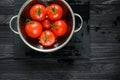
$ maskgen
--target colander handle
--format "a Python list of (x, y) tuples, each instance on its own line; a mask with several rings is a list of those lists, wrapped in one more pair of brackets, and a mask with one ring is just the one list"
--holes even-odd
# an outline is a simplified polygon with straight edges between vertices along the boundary
[(17, 15), (14, 16), (10, 19), (9, 26), (12, 31), (16, 34), (20, 34), (18, 32), (13, 29), (12, 25), (12, 21), (19, 16)]
[(74, 14), (74, 15), (80, 18), (81, 22), (81, 23), (78, 29), (74, 30), (75, 33), (81, 30), (83, 25), (83, 20), (81, 16), (79, 14), (75, 13)]

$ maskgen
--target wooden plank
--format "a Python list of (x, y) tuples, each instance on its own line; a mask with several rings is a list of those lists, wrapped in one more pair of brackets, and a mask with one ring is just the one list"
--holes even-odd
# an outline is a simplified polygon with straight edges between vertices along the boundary
[(5, 61), (0, 61), (1, 66), (0, 67), (0, 75), (2, 79), (7, 79), (9, 78), (14, 79), (18, 78), (16, 79), (24, 79), (22, 78), (27, 79), (25, 78), (30, 79), (43, 79), (43, 80), (47, 78), (48, 79), (53, 79), (51, 80), (57, 79), (61, 79), (66, 80), (67, 78), (72, 79), (112, 79), (114, 80), (119, 79), (119, 71), (120, 63), (99, 63), (101, 62), (95, 63), (77, 63), (73, 65), (59, 64), (59, 63), (47, 61), (43, 60), (44, 61), (36, 60), (30, 60), (32, 61), (26, 60), (28, 61), (23, 60), (21, 61), (7, 60)]
[[(9, 35), (11, 35), (11, 32), (12, 32), (9, 26), (9, 24), (0, 24), (0, 28), (1, 32), (0, 31), (1, 34), (0, 35), (3, 33), (5, 33)], [(6, 21), (5, 23), (7, 23)], [(8, 34), (9, 32), (10, 34)], [(8, 21), (9, 23), (9, 20)], [(13, 24), (12, 23), (12, 25), (13, 25)], [(4, 36), (4, 35), (3, 34), (3, 36)]]
[[(107, 73), (106, 74), (110, 73), (111, 74), (117, 71), (115, 70), (118, 70), (119, 72), (120, 62), (118, 63), (119, 62), (114, 63), (106, 62), (105, 63), (101, 62), (95, 62), (97, 63), (93, 62), (93, 64), (91, 60), (91, 62), (83, 63), (79, 61), (75, 62), (72, 64), (67, 64), (65, 63), (61, 64), (55, 61), (49, 60), (51, 61), (47, 60), (34, 59), (32, 60), (1, 60), (0, 62), (1, 66), (0, 67), (0, 72), (1, 70), (0, 74), (3, 73), (10, 72), (8, 71), (13, 72), (20, 72), (18, 73), (23, 72), (30, 71), (30, 72), (34, 71), (35, 72), (42, 72), (46, 71), (47, 73), (47, 71), (52, 72), (74, 72), (74, 71), (82, 73), (102, 73), (100, 74), (104, 73), (103, 74)], [(34, 67), (36, 66), (36, 68), (32, 68)], [(7, 68), (4, 68), (5, 67)]]
[[(91, 5), (90, 15), (90, 19), (91, 27), (96, 26), (102, 26), (103, 24), (104, 27), (111, 27), (116, 23), (114, 22), (119, 23), (120, 21), (119, 19), (120, 17), (119, 13), (120, 15), (120, 9), (119, 11), (120, 5), (119, 4), (105, 5), (100, 4), (98, 5)], [(104, 26), (105, 25), (109, 25), (108, 26)]]
[(11, 38), (9, 39), (13, 38), (14, 35), (12, 31), (11, 33), (10, 29), (8, 32), (6, 31), (7, 32), (3, 31), (5, 32), (0, 32), (0, 36), (1, 40), (3, 38), (9, 38), (7, 39)]
[[(77, 79), (82, 80), (80, 79), (84, 80), (88, 79), (87, 80), (93, 79), (92, 80), (96, 79), (94, 80), (100, 80), (98, 79), (102, 80), (106, 79), (111, 80), (119, 80), (119, 74), (108, 74), (110, 73), (106, 74), (101, 74), (97, 73), (99, 74), (93, 73), (95, 74), (89, 73), (88, 74), (84, 73), (86, 74), (82, 73), (81, 74), (78, 72), (70, 72), (72, 73), (64, 72), (41, 72), (37, 73), (33, 72), (26, 73), (28, 72), (25, 72), (21, 74), (17, 73), (5, 73), (1, 74), (1, 79), (5, 80), (9, 79), (13, 79), (28, 80), (72, 80), (70, 79), (75, 80)], [(75, 74), (72, 74), (73, 73)]]
[(4, 54), (5, 53), (11, 53), (9, 54), (13, 53), (13, 45), (11, 44), (0, 44), (0, 52)]
[(13, 14), (14, 14), (14, 6), (13, 5), (11, 6), (1, 6), (0, 9), (0, 14), (8, 15)]
[(90, 3), (91, 4), (120, 4), (120, 1), (118, 0), (91, 0)]
[[(120, 48), (120, 44), (114, 43), (116, 44), (110, 43), (102, 43), (104, 44), (100, 43), (101, 44), (96, 43), (94, 44), (92, 44), (91, 47), (91, 57), (90, 58), (106, 59), (111, 59), (109, 58), (114, 59), (119, 59), (120, 57), (119, 52), (120, 54), (119, 46)], [(8, 41), (4, 39), (4, 41), (1, 41), (0, 44), (0, 51), (2, 55), (1, 56), (5, 53), (12, 54), (10, 53), (14, 53), (13, 48), (13, 44), (12, 39)]]
[(14, 5), (14, 0), (0, 0), (0, 6), (5, 6)]
[[(95, 53), (116, 53), (120, 53), (119, 47), (120, 49), (120, 44), (114, 43), (94, 43), (96, 44), (91, 44), (91, 51)], [(113, 55), (114, 55), (115, 54), (113, 54)]]
[[(5, 24), (5, 27), (9, 27), (8, 25), (10, 20), (12, 17), (13, 15), (14, 17), (13, 13), (13, 11), (11, 16), (11, 14), (5, 15), (7, 14), (1, 14), (0, 12), (0, 25), (1, 27), (0, 28), (4, 26)], [(6, 26), (6, 25), (7, 25), (8, 26)]]
[(120, 58), (120, 53), (119, 55), (120, 51), (120, 44), (116, 43), (91, 43), (91, 59), (95, 59), (98, 60), (96, 59), (100, 60), (99, 59), (104, 61), (105, 60), (109, 59), (108, 60), (108, 62), (111, 58), (112, 60), (110, 61), (115, 60)]
[(107, 29), (109, 28), (105, 29), (100, 28), (100, 29), (96, 31), (96, 29), (94, 29), (90, 30), (90, 35), (91, 33), (90, 40), (91, 38), (91, 43), (119, 43), (120, 42), (119, 39), (120, 41), (119, 37), (120, 39), (119, 33), (120, 35), (120, 30), (119, 32), (120, 29), (113, 29), (111, 28)]
[(0, 38), (0, 44), (13, 44), (13, 38)]

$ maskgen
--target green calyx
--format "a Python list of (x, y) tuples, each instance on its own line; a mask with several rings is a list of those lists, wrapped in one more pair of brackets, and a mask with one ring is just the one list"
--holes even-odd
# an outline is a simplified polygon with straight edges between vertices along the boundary
[(26, 19), (26, 21), (28, 24), (32, 24), (34, 22), (32, 20), (28, 19)]
[(36, 13), (39, 15), (41, 14), (41, 10), (39, 9), (35, 11), (37, 12)]
[(44, 42), (48, 41), (49, 39), (45, 32), (44, 33), (45, 37), (44, 38)]
[(53, 22), (52, 27), (54, 29), (56, 29), (56, 26)]
[(56, 8), (54, 7), (56, 6), (52, 7), (51, 8), (53, 12), (57, 12)]

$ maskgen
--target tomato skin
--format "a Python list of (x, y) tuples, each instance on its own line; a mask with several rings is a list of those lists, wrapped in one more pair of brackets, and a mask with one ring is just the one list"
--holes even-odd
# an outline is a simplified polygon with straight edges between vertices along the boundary
[(35, 21), (29, 21), (31, 22), (27, 22), (25, 26), (25, 31), (27, 35), (31, 38), (38, 38), (42, 32), (42, 26), (39, 22)]
[(55, 42), (55, 35), (49, 30), (45, 30), (47, 31), (43, 31), (40, 37), (40, 39), (39, 44), (40, 42), (43, 46), (48, 47), (52, 46)]
[(52, 24), (52, 23), (49, 19), (45, 19), (42, 23), (44, 29), (47, 30), (45, 29), (50, 29)]
[(51, 4), (51, 5), (47, 7), (47, 11), (48, 17), (49, 19), (54, 21), (60, 19), (61, 18), (63, 14), (63, 10), (61, 6), (57, 4)]
[(55, 21), (55, 22), (52, 27), (52, 32), (57, 36), (64, 36), (67, 32), (67, 25), (65, 21), (63, 20), (59, 20)]
[(46, 7), (44, 5), (40, 4), (36, 4), (33, 6), (32, 7), (30, 10), (30, 17), (34, 20), (41, 21), (45, 19), (46, 17)]

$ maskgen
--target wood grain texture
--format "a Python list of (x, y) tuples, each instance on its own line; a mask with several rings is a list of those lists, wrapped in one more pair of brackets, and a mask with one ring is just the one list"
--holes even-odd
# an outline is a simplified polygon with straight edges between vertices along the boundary
[(120, 1), (118, 0), (91, 0), (90, 5), (91, 3), (90, 14), (90, 25), (91, 45), (91, 56), (90, 60), (76, 60), (72, 63), (64, 63), (59, 62), (59, 64), (56, 60), (50, 59), (30, 59), (26, 60), (20, 59), (22, 60), (16, 60), (12, 58), (14, 58), (13, 41), (14, 34), (9, 28), (9, 21), (11, 17), (15, 15), (13, 12), (14, 12), (14, 0), (0, 0), (0, 80), (49, 80), (120, 80), (120, 9)]
[(91, 4), (120, 4), (120, 1), (118, 0), (91, 0), (90, 3)]
[(0, 0), (0, 4), (1, 6), (5, 6), (8, 5), (6, 6), (13, 5), (14, 4), (14, 0)]
[[(94, 80), (100, 79), (104, 79), (115, 80), (119, 79), (119, 70), (120, 64), (118, 63), (105, 63), (99, 62), (95, 63), (93, 62), (85, 63), (75, 62), (75, 63), (71, 65), (67, 64), (60, 64), (54, 61), (48, 62), (50, 61), (40, 60), (23, 60), (17, 61), (11, 60), (8, 60), (0, 62), (1, 66), (0, 71), (1, 71), (0, 73), (1, 79), (9, 79), (7, 78), (14, 79), (28, 79), (26, 80), (33, 79), (50, 79), (54, 80), (59, 79), (63, 80), (80, 79), (96, 79)], [(10, 67), (7, 67), (8, 66)]]

